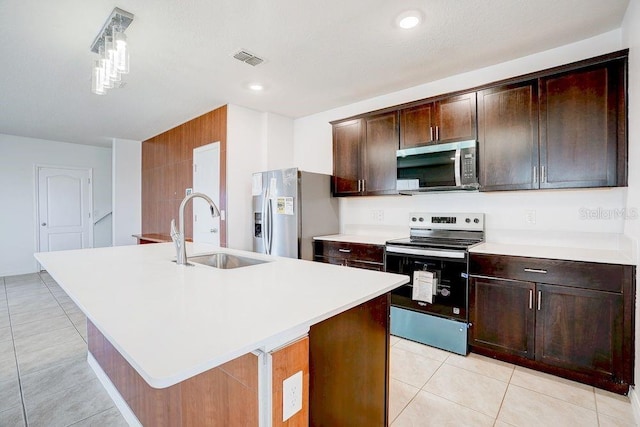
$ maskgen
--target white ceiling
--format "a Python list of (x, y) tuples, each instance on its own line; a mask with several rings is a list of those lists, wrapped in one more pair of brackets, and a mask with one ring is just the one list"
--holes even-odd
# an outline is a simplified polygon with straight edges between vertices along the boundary
[[(619, 27), (629, 0), (172, 0), (0, 0), (0, 129), (1, 133), (77, 143), (110, 146), (110, 137), (144, 140), (226, 103), (231, 103), (295, 118), (523, 56), (594, 36)], [(90, 68), (95, 55), (88, 48), (115, 6), (136, 15), (127, 32), (131, 51), (131, 73), (125, 77), (126, 86), (99, 97), (90, 92)], [(395, 16), (408, 9), (420, 9), (426, 17), (422, 26), (412, 30), (402, 30), (394, 26)], [(232, 54), (242, 47), (267, 60), (255, 68), (232, 58)], [(252, 93), (244, 86), (251, 81), (260, 81), (267, 87), (263, 93)]]

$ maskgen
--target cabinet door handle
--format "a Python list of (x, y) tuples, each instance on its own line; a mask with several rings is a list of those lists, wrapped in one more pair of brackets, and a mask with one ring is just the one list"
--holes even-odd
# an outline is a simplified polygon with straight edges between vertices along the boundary
[(366, 181), (364, 178), (362, 181), (362, 192), (366, 192)]
[(439, 127), (437, 126), (435, 127), (436, 131), (436, 140), (439, 140)]
[(531, 289), (529, 289), (529, 309), (531, 310), (533, 307), (533, 290)]
[(430, 126), (430, 141), (433, 141), (434, 139), (433, 128), (434, 127)]
[(546, 170), (544, 165), (542, 165), (541, 168), (541, 183), (546, 183), (547, 178), (546, 177)]
[(533, 166), (533, 183), (536, 184), (538, 183), (537, 166)]
[(350, 253), (351, 251), (351, 249), (347, 249), (339, 248), (338, 251), (342, 253)]
[(547, 270), (542, 269), (524, 268), (524, 270), (525, 272), (536, 273), (546, 274), (547, 272)]
[(357, 187), (357, 192), (361, 192), (362, 191), (361, 188), (361, 181), (362, 180), (358, 179), (357, 183), (358, 189)]
[(539, 290), (537, 294), (537, 310), (540, 311), (541, 309), (541, 291)]

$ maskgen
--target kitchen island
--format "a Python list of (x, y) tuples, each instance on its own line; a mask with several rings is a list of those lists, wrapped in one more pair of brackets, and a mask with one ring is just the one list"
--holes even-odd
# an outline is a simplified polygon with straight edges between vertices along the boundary
[[(89, 359), (98, 373), (113, 384), (112, 394), (122, 411), (132, 410), (128, 421), (151, 425), (185, 425), (200, 422), (213, 425), (223, 422), (244, 425), (284, 425), (282, 381), (302, 371), (302, 396), (309, 392), (308, 414), (305, 405), (284, 423), (297, 419), (296, 425), (335, 423), (345, 416), (344, 421), (360, 422), (369, 412), (382, 414), (378, 424), (386, 423), (388, 395), (388, 292), (408, 281), (408, 277), (290, 259), (273, 257), (197, 244), (188, 244), (188, 255), (221, 252), (265, 260), (270, 262), (227, 270), (200, 265), (180, 267), (174, 263), (175, 251), (172, 243), (35, 254), (38, 260), (88, 317)], [(378, 400), (365, 399), (358, 391), (370, 383), (380, 390), (368, 393)]]

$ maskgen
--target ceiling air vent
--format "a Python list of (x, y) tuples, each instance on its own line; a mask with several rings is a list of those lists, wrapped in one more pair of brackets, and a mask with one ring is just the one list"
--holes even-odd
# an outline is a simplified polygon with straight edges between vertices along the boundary
[(264, 62), (264, 60), (250, 53), (245, 50), (240, 50), (233, 55), (233, 57), (241, 61), (253, 66), (259, 65), (260, 63)]

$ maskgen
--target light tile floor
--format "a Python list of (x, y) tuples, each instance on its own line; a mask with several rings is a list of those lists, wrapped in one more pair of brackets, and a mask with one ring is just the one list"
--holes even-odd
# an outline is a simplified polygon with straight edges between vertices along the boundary
[(29, 426), (87, 426), (114, 427), (127, 425), (87, 363), (86, 318), (66, 294), (47, 273), (0, 278), (0, 427)]
[[(392, 336), (391, 368), (390, 419), (392, 427), (415, 426), (630, 426), (634, 425), (629, 399), (584, 385), (473, 354), (464, 357)], [(127, 425), (86, 362), (86, 317), (47, 273), (0, 278), (0, 427), (27, 426), (92, 426), (107, 427)]]
[(391, 372), (390, 419), (392, 427), (449, 426), (552, 426), (556, 427), (591, 426), (635, 426), (630, 403), (628, 398), (564, 379), (473, 354), (465, 357), (392, 336), (391, 341)]

